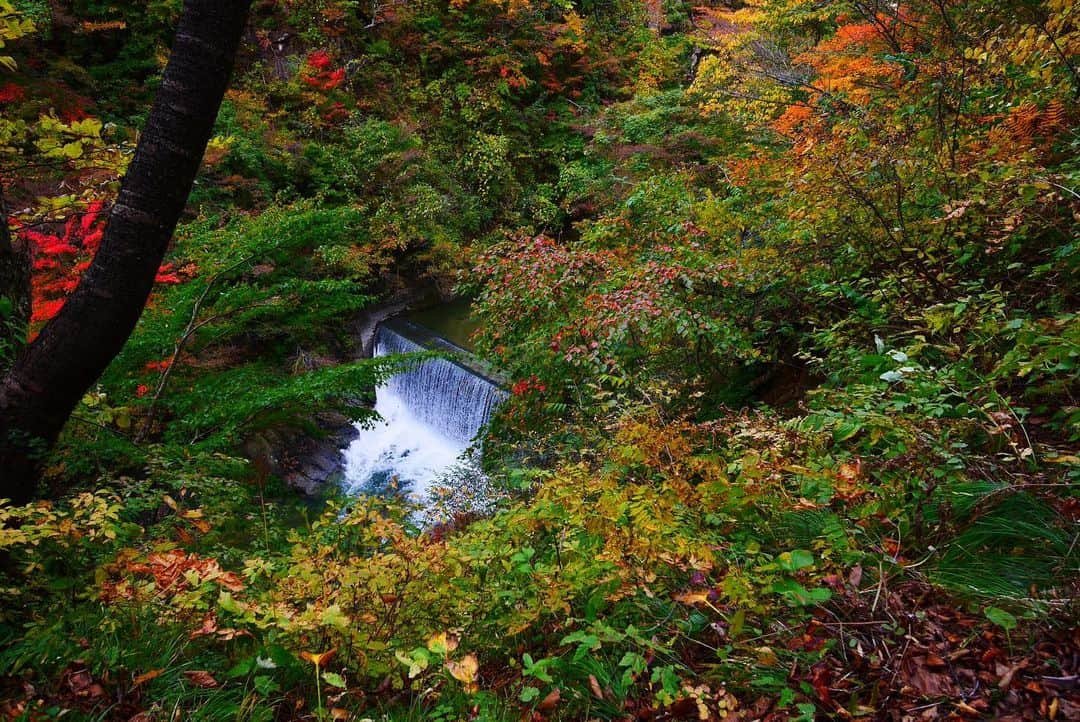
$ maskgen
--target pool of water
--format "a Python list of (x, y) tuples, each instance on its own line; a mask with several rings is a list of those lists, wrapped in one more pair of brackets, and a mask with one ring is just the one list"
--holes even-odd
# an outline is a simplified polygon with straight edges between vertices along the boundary
[(470, 299), (461, 298), (427, 309), (406, 314), (407, 319), (424, 327), (436, 334), (463, 348), (471, 351), (475, 348), (471, 337), (481, 326), (480, 322), (472, 315)]

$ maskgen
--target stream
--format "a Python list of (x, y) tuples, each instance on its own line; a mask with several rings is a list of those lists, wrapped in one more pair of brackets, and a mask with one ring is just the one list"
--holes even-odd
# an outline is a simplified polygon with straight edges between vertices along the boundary
[(479, 469), (480, 451), (477, 437), (507, 393), (478, 367), (467, 350), (428, 328), (409, 321), (396, 319), (379, 324), (375, 334), (374, 356), (435, 350), (449, 352), (455, 357), (428, 359), (394, 376), (377, 388), (375, 409), (381, 418), (369, 426), (358, 425), (359, 435), (345, 451), (345, 486), (348, 494), (401, 495), (410, 497), (431, 517), (445, 517), (461, 511), (480, 510), (486, 497), (486, 479)]

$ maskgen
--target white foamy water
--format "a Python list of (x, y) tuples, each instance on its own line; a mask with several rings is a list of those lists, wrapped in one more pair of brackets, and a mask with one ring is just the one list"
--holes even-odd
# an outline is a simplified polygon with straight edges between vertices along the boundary
[(449, 438), (415, 418), (406, 406), (403, 399), (386, 386), (378, 388), (375, 409), (381, 418), (370, 428), (360, 428), (360, 434), (345, 451), (346, 479), (352, 493), (384, 494), (402, 490), (418, 502), (427, 497), (431, 486), (450, 470), (466, 450), (467, 445)]
[[(382, 418), (369, 428), (358, 426), (360, 434), (345, 451), (345, 475), (349, 493), (384, 494), (404, 493), (422, 504), (428, 501), (434, 486), (453, 486), (454, 479), (475, 471), (475, 459), (465, 454), (486, 422), (494, 408), (507, 394), (492, 382), (447, 359), (428, 359), (394, 376), (377, 389), (375, 410)], [(422, 346), (390, 328), (380, 326), (376, 335), (375, 356), (381, 356), (425, 350)]]

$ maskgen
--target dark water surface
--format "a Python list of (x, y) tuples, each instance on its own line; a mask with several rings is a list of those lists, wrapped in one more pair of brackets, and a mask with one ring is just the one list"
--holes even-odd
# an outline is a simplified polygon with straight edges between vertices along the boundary
[(469, 351), (475, 350), (471, 337), (480, 327), (480, 322), (471, 314), (471, 303), (469, 299), (460, 298), (428, 309), (407, 314), (406, 319), (429, 329), (436, 334)]

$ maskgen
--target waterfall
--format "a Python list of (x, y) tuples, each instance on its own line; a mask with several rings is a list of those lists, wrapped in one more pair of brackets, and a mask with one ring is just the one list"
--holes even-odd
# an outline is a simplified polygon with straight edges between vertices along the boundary
[[(434, 429), (447, 438), (461, 444), (469, 444), (487, 423), (495, 407), (507, 394), (492, 381), (457, 361), (444, 358), (424, 360), (415, 368), (396, 374), (379, 391), (386, 391), (398, 397), (416, 420)], [(377, 328), (374, 356), (383, 356), (429, 350), (423, 345), (407, 337), (385, 323)], [(463, 352), (442, 339), (428, 337), (433, 344), (452, 351)], [(413, 324), (406, 325), (420, 335), (424, 331)]]
[(381, 418), (372, 426), (359, 426), (360, 435), (345, 452), (346, 478), (351, 492), (372, 494), (407, 493), (418, 501), (426, 501), (433, 486), (475, 483), (480, 473), (476, 465), (478, 450), (468, 453), (472, 444), (487, 423), (494, 409), (508, 395), (498, 384), (478, 369), (471, 368), (477, 363), (468, 353), (421, 327), (407, 322), (394, 321), (378, 325), (373, 352), (376, 357), (421, 351), (443, 350), (455, 353), (456, 359), (442, 358), (426, 359), (398, 373), (377, 388), (375, 409)]

